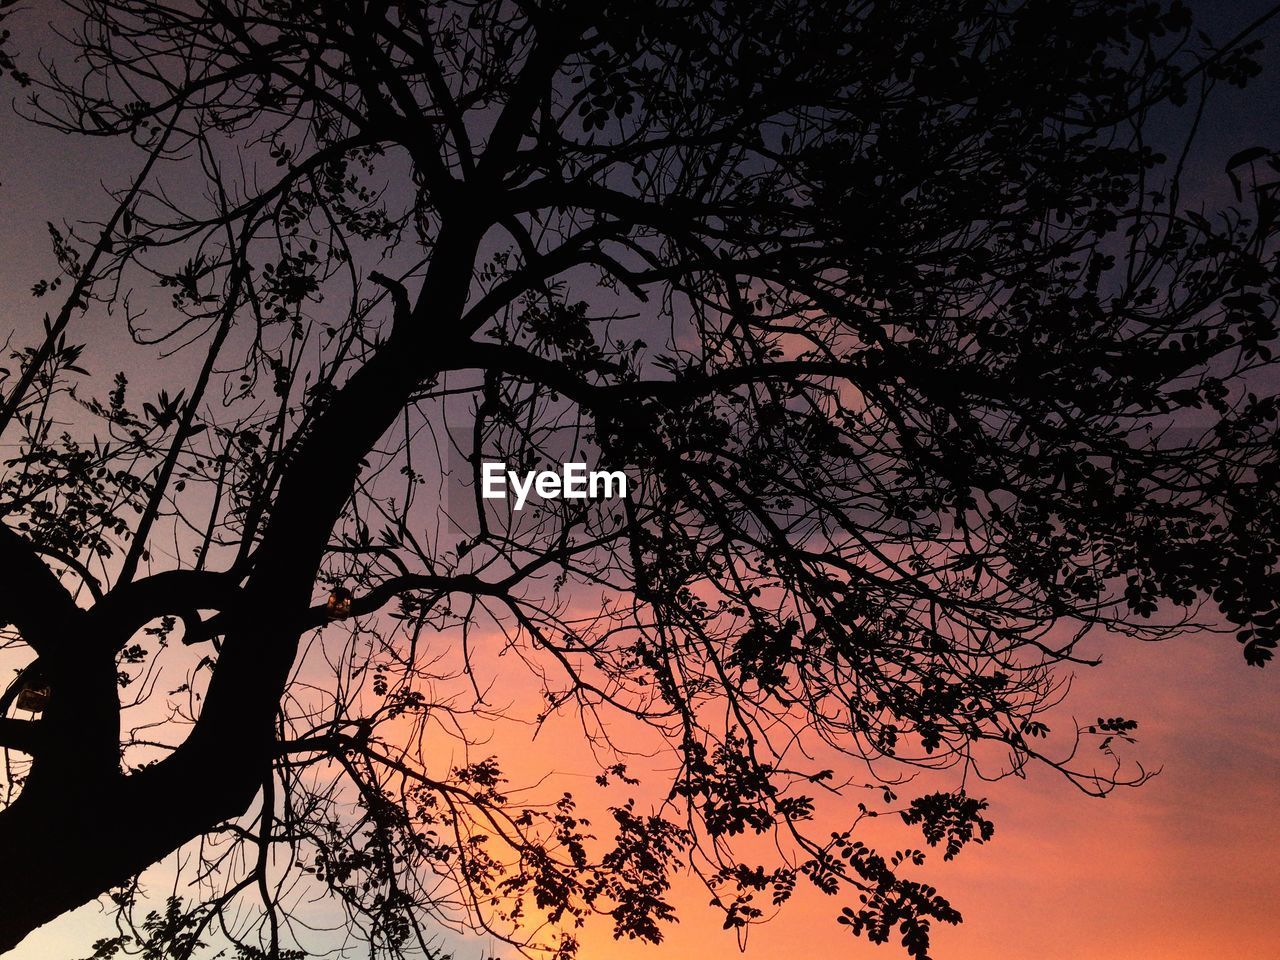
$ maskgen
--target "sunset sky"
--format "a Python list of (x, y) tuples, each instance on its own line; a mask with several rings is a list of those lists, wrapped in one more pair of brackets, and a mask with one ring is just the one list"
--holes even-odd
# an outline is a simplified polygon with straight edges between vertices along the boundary
[[(1102, 657), (1102, 666), (1077, 668), (1071, 697), (1047, 719), (1069, 729), (1073, 718), (1122, 715), (1140, 720), (1133, 757), (1160, 773), (1144, 786), (1100, 800), (1087, 797), (1050, 770), (969, 789), (989, 798), (997, 832), (989, 845), (968, 847), (950, 864), (936, 851), (922, 873), (966, 916), (959, 928), (935, 928), (938, 960), (1280, 960), (1280, 666), (1249, 668), (1231, 636), (1207, 633), (1152, 645), (1121, 637), (1091, 636), (1085, 652)], [(0, 340), (12, 327), (22, 340), (38, 327), (45, 305), (32, 303), (30, 286), (50, 266), (44, 221), (78, 217), (102, 208), (100, 183), (116, 183), (137, 161), (132, 152), (67, 140), (19, 122), (5, 105), (0, 127)], [(1230, 194), (1222, 169), (1226, 157), (1243, 147), (1280, 141), (1280, 24), (1270, 26), (1269, 74), (1244, 93), (1223, 90), (1207, 125), (1194, 167), (1206, 199), (1225, 200)], [(874, 947), (833, 922), (844, 899), (828, 899), (805, 888), (774, 922), (753, 929), (743, 951), (749, 960), (784, 960), (798, 956), (903, 957), (897, 946)], [(583, 960), (699, 959), (736, 953), (739, 944), (706, 906), (708, 893), (688, 877), (676, 889), (680, 918), (661, 947), (614, 941), (604, 920), (584, 930)], [(589, 757), (576, 755), (573, 723), (565, 719), (550, 721), (534, 739), (528, 724), (495, 727), (491, 751), (508, 758), (514, 772), (556, 771), (550, 783), (582, 795), (585, 808), (596, 802)], [(91, 905), (40, 930), (11, 955), (19, 960), (88, 957), (91, 940), (106, 933), (99, 907)], [(1205, 28), (1224, 38), (1269, 6), (1261, 2), (1215, 3), (1192, 3)], [(94, 359), (96, 366), (137, 368), (148, 360), (121, 335)], [(919, 845), (919, 837), (895, 821), (873, 831), (886, 847)], [(479, 960), (500, 946), (473, 939), (450, 939), (460, 960)], [(922, 780), (910, 789), (924, 794), (932, 781)], [(26, 17), (37, 15), (42, 0), (34, 0)], [(528, 691), (510, 691), (515, 704)]]
[[(1064, 723), (1123, 713), (1141, 720), (1134, 755), (1161, 773), (1142, 787), (1118, 792), (1103, 800), (1086, 797), (1050, 771), (1034, 770), (1028, 778), (985, 785), (997, 831), (990, 844), (969, 847), (948, 864), (936, 852), (921, 872), (965, 915), (960, 927), (937, 927), (934, 955), (942, 960), (1277, 960), (1280, 931), (1278, 852), (1280, 848), (1280, 706), (1272, 670), (1245, 669), (1232, 639), (1191, 637), (1158, 645), (1098, 640), (1106, 662), (1096, 669), (1079, 671), (1071, 699), (1048, 718)], [(844, 902), (804, 888), (774, 921), (751, 929), (744, 956), (752, 960), (787, 960), (803, 956), (894, 957), (898, 947), (875, 947), (833, 922)], [(739, 953), (735, 934), (723, 931), (704, 888), (687, 876), (675, 887), (680, 919), (661, 946), (613, 940), (603, 918), (582, 931), (585, 960), (691, 960)], [(554, 769), (546, 790), (573, 790), (587, 810), (603, 793), (590, 783), (590, 763), (565, 747), (575, 742), (572, 721), (548, 724), (535, 739), (526, 726), (500, 729), (490, 748), (502, 757), (513, 782)], [(85, 957), (91, 940), (112, 932), (92, 904), (37, 931), (11, 956), (24, 960)], [(866, 839), (887, 849), (920, 845), (919, 836), (893, 819)], [(502, 945), (450, 937), (459, 960), (482, 960)], [(151, 889), (158, 898), (169, 892), (159, 879)], [(337, 945), (322, 935), (314, 943)]]

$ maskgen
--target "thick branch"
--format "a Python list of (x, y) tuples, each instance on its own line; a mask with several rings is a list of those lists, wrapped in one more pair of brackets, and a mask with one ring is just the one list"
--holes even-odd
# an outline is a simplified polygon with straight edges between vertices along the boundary
[(38, 722), (15, 718), (0, 716), (0, 748), (17, 750), (29, 754), (34, 755), (39, 748), (40, 738), (40, 728)]
[(24, 640), (42, 656), (50, 656), (65, 642), (65, 638), (83, 622), (84, 611), (77, 607), (70, 593), (42, 561), (31, 544), (5, 524), (0, 521), (0, 569), (4, 576), (0, 594), (0, 617), (18, 627)]

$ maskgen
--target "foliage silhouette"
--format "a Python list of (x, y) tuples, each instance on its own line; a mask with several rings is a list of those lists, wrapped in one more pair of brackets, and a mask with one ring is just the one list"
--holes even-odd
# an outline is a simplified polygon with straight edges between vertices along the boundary
[[(49, 227), (58, 270), (31, 290), (50, 311), (33, 345), (14, 348), (0, 414), (7, 459), (0, 493), (5, 649), (21, 672), (2, 699), (0, 738), (11, 758), (0, 826), (0, 878), (0, 949), (92, 898), (112, 896), (123, 930), (95, 951), (191, 957), (216, 933), (247, 956), (290, 956), (307, 945), (291, 914), (319, 884), (379, 955), (437, 951), (440, 926), (483, 931), (537, 955), (570, 958), (587, 915), (610, 917), (616, 935), (658, 941), (672, 916), (671, 873), (689, 865), (706, 882), (729, 930), (763, 920), (803, 883), (838, 897), (832, 920), (926, 958), (931, 923), (960, 920), (942, 894), (910, 876), (924, 851), (880, 855), (857, 836), (865, 818), (892, 810), (948, 858), (993, 834), (984, 801), (959, 789), (898, 800), (902, 770), (959, 768), (973, 781), (1047, 763), (1090, 793), (1146, 778), (1120, 751), (1135, 721), (1109, 717), (1055, 742), (1042, 715), (1065, 691), (1055, 672), (1089, 629), (1159, 638), (1202, 622), (1229, 622), (1251, 665), (1271, 658), (1279, 619), (1276, 400), (1261, 387), (1276, 335), (1276, 155), (1247, 147), (1228, 164), (1237, 206), (1191, 209), (1181, 183), (1196, 119), (1215, 86), (1245, 84), (1258, 70), (1249, 33), (1214, 47), (1180, 2), (886, 2), (389, 2), (68, 0), (70, 56), (28, 76), (11, 40), (0, 65), (29, 119), (78, 136), (132, 142), (140, 159), (103, 219)], [(524, 687), (539, 691), (538, 725), (573, 711), (612, 805), (597, 824), (569, 794), (549, 801), (508, 785), (502, 761), (473, 741)], [(634, 485), (627, 500), (539, 500), (520, 512), (478, 498), (483, 461), (534, 469), (573, 458), (626, 470)], [(181, 847), (201, 895), (140, 915), (139, 874)], [(127, 336), (166, 361), (102, 382)], [(636, 782), (634, 753), (674, 756), (667, 782)], [(752, 836), (776, 837), (776, 863), (749, 866)], [(37, 720), (18, 716), (16, 699), (39, 687), (49, 698)], [(857, 814), (832, 833), (817, 812), (856, 801)]]

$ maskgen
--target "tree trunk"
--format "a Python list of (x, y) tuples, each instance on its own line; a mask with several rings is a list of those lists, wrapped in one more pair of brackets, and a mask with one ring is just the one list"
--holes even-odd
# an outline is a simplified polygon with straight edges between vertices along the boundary
[[(119, 772), (119, 726), (114, 653), (128, 636), (103, 636), (92, 629), (102, 620), (138, 625), (169, 610), (144, 609), (129, 616), (80, 611), (17, 535), (0, 531), (0, 547), (31, 565), (30, 581), (51, 596), (37, 604), (17, 604), (29, 615), (23, 635), (46, 637), (54, 694), (40, 726), (41, 748), (20, 797), (0, 814), (0, 953), (13, 948), (32, 930), (124, 883), (182, 845), (246, 811), (271, 768), (275, 716), (299, 645), (299, 616), (306, 612), (328, 538), (355, 484), (364, 457), (395, 420), (416, 384), (441, 368), (470, 333), (455, 326), (465, 304), (482, 227), (470, 221), (461, 229), (442, 228), (441, 249), (432, 261), (414, 309), (398, 301), (392, 334), (375, 356), (353, 374), (314, 425), (283, 476), (267, 526), (250, 561), (251, 571), (233, 603), (185, 601), (196, 608), (221, 608), (232, 617), (198, 719), (186, 741), (164, 761), (126, 776)], [(45, 609), (56, 603), (63, 620), (51, 622)], [(111, 610), (109, 593), (97, 607)], [(429, 310), (438, 326), (427, 325)]]
[(128, 776), (45, 778), (24, 791), (0, 816), (0, 952), (9, 951), (38, 927), (118, 886), (218, 823), (244, 813), (261, 783), (266, 767), (249, 752), (240, 757), (212, 757), (208, 751), (183, 747), (166, 761)]

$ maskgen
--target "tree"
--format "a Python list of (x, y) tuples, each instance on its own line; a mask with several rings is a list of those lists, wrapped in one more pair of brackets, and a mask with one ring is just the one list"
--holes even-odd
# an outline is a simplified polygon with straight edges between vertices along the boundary
[[(431, 947), (433, 923), (463, 923), (545, 955), (573, 956), (580, 917), (607, 914), (617, 935), (660, 940), (672, 870), (692, 864), (734, 928), (807, 883), (838, 896), (851, 931), (926, 957), (931, 923), (960, 920), (948, 901), (910, 874), (924, 854), (882, 857), (857, 838), (861, 817), (895, 809), (947, 857), (992, 833), (982, 799), (958, 789), (897, 801), (893, 769), (962, 767), (980, 775), (1045, 762), (1093, 793), (1145, 778), (1115, 750), (1135, 722), (1104, 719), (1050, 748), (1042, 712), (1062, 695), (1055, 671), (1093, 628), (1158, 638), (1206, 621), (1230, 623), (1251, 665), (1271, 658), (1279, 616), (1276, 399), (1260, 386), (1276, 335), (1276, 156), (1257, 146), (1231, 159), (1237, 208), (1193, 209), (1182, 193), (1183, 164), (1209, 92), (1257, 72), (1249, 30), (1222, 47), (1197, 34), (1182, 3), (889, 2), (646, 0), (409, 2), (68, 0), (70, 57), (31, 75), (0, 59), (29, 119), (78, 136), (136, 145), (139, 171), (111, 195), (110, 214), (50, 228), (58, 269), (32, 292), (53, 305), (34, 344), (15, 349), (0, 416), (8, 460), (0, 493), (0, 617), (18, 674), (2, 700), (9, 794), (0, 822), (0, 871), (0, 946), (105, 893), (131, 922), (140, 872), (184, 844), (203, 880), (196, 903), (174, 900), (97, 948), (100, 957), (145, 944), (186, 957), (221, 929), (245, 956), (290, 956), (289, 897), (299, 876), (330, 891), (381, 955)], [(482, 751), (453, 766), (439, 744), (496, 708), (475, 664), (503, 649), (504, 682), (541, 690), (542, 718), (575, 710), (614, 797), (608, 829), (587, 825), (573, 798), (526, 803)], [(485, 461), (529, 469), (575, 459), (627, 471), (626, 499), (534, 500), (521, 512), (479, 498)], [(675, 757), (664, 802), (638, 803), (627, 752), (640, 736)], [(865, 800), (849, 829), (823, 835), (811, 818), (830, 792)], [(167, 362), (101, 383), (125, 334)], [(785, 856), (753, 868), (734, 849), (752, 835), (776, 836)], [(176, 690), (153, 682), (160, 669), (187, 671)]]

